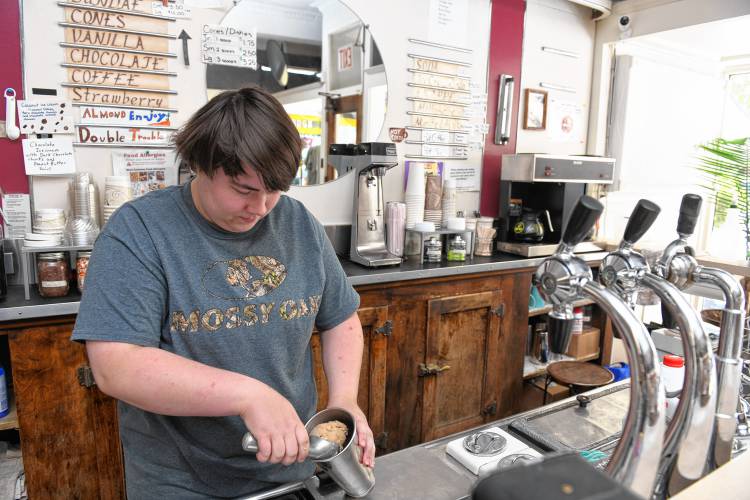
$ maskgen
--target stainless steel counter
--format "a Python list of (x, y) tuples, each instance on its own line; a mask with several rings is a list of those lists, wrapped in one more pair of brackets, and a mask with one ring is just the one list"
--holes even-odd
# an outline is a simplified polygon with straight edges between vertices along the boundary
[[(455, 262), (443, 262), (439, 264), (419, 263), (418, 256), (413, 256), (398, 266), (375, 268), (367, 268), (343, 259), (341, 263), (350, 283), (354, 286), (385, 283), (487, 272), (536, 268), (544, 258), (535, 258), (529, 259), (508, 254), (500, 254), (492, 257), (475, 257), (463, 263)], [(35, 285), (31, 287), (31, 299), (26, 302), (22, 285), (9, 286), (7, 298), (0, 303), (0, 322), (16, 320), (77, 314), (81, 295), (73, 291), (66, 297), (54, 299), (44, 299), (37, 294)], [(587, 262), (598, 262), (606, 255), (603, 251), (579, 255)]]

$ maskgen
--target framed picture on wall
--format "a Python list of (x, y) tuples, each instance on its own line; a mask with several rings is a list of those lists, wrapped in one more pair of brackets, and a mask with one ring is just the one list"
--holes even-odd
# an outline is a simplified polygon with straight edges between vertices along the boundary
[(546, 91), (534, 89), (525, 89), (524, 105), (523, 128), (529, 130), (545, 130), (546, 126), (547, 113), (548, 95)]

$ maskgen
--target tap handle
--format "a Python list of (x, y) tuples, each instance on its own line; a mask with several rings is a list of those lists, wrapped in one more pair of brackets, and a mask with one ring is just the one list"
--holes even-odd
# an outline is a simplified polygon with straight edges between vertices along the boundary
[(687, 194), (683, 196), (680, 208), (677, 227), (677, 231), (679, 234), (688, 236), (693, 234), (700, 212), (702, 202), (702, 198), (696, 194)]
[(634, 244), (646, 233), (658, 216), (661, 210), (659, 206), (648, 200), (640, 199), (633, 210), (629, 219), (624, 233), (623, 240), (629, 244)]
[(573, 210), (569, 218), (562, 238), (562, 242), (571, 247), (581, 242), (586, 235), (593, 226), (603, 211), (603, 205), (595, 199), (584, 194), (578, 201)]

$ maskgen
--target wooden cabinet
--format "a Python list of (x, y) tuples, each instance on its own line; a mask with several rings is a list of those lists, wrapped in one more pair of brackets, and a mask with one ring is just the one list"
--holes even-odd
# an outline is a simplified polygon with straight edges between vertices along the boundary
[(55, 498), (116, 499), (125, 497), (121, 448), (117, 424), (116, 401), (106, 396), (95, 387), (87, 387), (78, 382), (78, 371), (87, 369), (87, 361), (84, 347), (70, 341), (75, 318), (70, 317), (52, 321), (45, 321), (34, 325), (18, 325), (8, 332), (11, 361), (28, 495), (33, 499)]
[(504, 311), (501, 290), (438, 298), (427, 301), (427, 331), (425, 364), (420, 367), (420, 376), (424, 376), (422, 416), (422, 440), (427, 441), (480, 425), (497, 414), (500, 380), (500, 371), (495, 369), (501, 361), (500, 347), (502, 332), (500, 321)]
[[(388, 319), (388, 307), (383, 305), (378, 307), (365, 307), (358, 310), (358, 315), (362, 324), (364, 343), (363, 358), (359, 381), (358, 404), (367, 417), (369, 424), (375, 438), (378, 453), (384, 451), (382, 447), (387, 436), (384, 432), (386, 375), (387, 365), (386, 359), (388, 338), (391, 334), (392, 323)], [(325, 408), (328, 401), (328, 394), (327, 381), (323, 367), (320, 335), (316, 331), (312, 338), (311, 346), (313, 352), (314, 374), (318, 391), (318, 410)]]

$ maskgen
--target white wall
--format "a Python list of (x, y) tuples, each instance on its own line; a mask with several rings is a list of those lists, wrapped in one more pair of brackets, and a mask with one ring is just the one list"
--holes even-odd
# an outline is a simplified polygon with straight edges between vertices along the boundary
[[(708, 22), (750, 14), (750, 1), (746, 0), (624, 0), (614, 4), (612, 15), (597, 22), (591, 100), (591, 107), (587, 148), (588, 153), (594, 155), (606, 155), (606, 140), (607, 104), (609, 92), (609, 44), (620, 40), (622, 36), (635, 37)], [(631, 19), (629, 31), (624, 34), (618, 27), (618, 19), (625, 14)]]
[[(389, 89), (387, 113), (379, 140), (388, 141), (388, 127), (402, 127), (408, 124), (407, 85), (411, 75), (406, 70), (411, 64), (407, 51), (429, 56), (449, 57), (456, 54), (408, 43), (407, 38), (429, 39), (428, 16), (430, 0), (415, 0), (407, 2), (388, 0), (373, 2), (362, 0), (343, 0), (368, 25), (384, 60)], [(60, 63), (63, 59), (63, 49), (58, 45), (63, 39), (63, 29), (57, 23), (62, 20), (62, 8), (45, 0), (23, 0), (24, 64), (26, 95), (31, 95), (31, 87), (55, 88), (61, 96), (65, 94), (59, 84), (67, 80)], [(204, 23), (219, 23), (231, 2), (223, 1), (223, 8), (212, 9), (194, 8), (191, 19), (178, 19), (172, 32), (177, 33), (184, 28), (193, 38), (189, 41), (191, 66), (185, 67), (182, 62), (181, 43), (172, 41), (172, 50), (180, 57), (170, 62), (170, 70), (178, 72), (179, 76), (172, 79), (172, 88), (178, 92), (172, 105), (179, 110), (175, 121), (178, 126), (206, 101), (205, 65), (200, 62), (199, 42), (201, 27)], [(288, 194), (302, 201), (324, 224), (350, 223), (353, 187), (351, 179), (345, 177), (324, 186), (293, 187)], [(486, 90), (486, 73), (489, 39), (490, 4), (488, 0), (467, 0), (469, 12), (468, 46), (474, 53), (462, 57), (470, 58), (472, 65), (470, 76)], [(102, 188), (104, 176), (111, 175), (111, 153), (116, 148), (78, 147), (75, 153), (78, 171), (90, 171)], [(38, 208), (67, 206), (66, 179), (35, 179), (33, 190), (35, 203)], [(403, 200), (404, 144), (398, 146), (399, 166), (389, 171), (384, 184), (386, 200)], [(471, 211), (479, 208), (479, 192), (460, 193), (456, 204), (460, 210)], [(481, 169), (482, 151), (471, 151), (469, 160), (458, 163), (475, 165)]]

